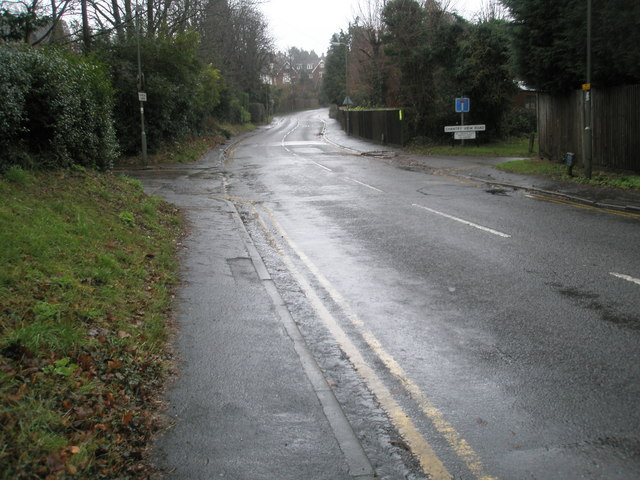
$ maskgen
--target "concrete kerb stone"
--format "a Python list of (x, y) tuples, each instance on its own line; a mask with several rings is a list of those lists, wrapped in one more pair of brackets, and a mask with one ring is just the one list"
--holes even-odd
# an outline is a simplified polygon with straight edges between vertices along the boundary
[(490, 181), (484, 178), (465, 175), (456, 175), (455, 172), (451, 175), (478, 182), (488, 185), (492, 185), (509, 188), (516, 190), (523, 190), (527, 191), (565, 199), (577, 203), (602, 208), (621, 211), (627, 211), (640, 212), (640, 206), (630, 205), (624, 205), (603, 203), (557, 191), (548, 190), (534, 187), (502, 182)]
[(370, 480), (375, 479), (375, 471), (354, 431), (316, 361), (310, 351), (303, 337), (276, 287), (235, 206), (232, 202), (226, 201), (239, 229), (252, 262), (263, 284), (286, 331), (293, 343), (305, 373), (310, 382), (348, 465), (350, 476), (355, 479)]

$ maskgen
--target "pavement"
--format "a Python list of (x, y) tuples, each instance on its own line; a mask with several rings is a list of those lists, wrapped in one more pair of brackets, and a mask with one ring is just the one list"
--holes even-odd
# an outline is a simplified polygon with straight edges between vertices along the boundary
[(221, 151), (213, 151), (197, 164), (151, 167), (125, 171), (128, 175), (141, 181), (146, 191), (179, 206), (187, 216), (188, 234), (182, 243), (180, 258), (182, 284), (176, 299), (177, 334), (174, 343), (178, 359), (178, 375), (166, 394), (168, 420), (171, 425), (157, 440), (152, 453), (153, 462), (163, 471), (163, 478), (198, 480), (225, 478), (237, 480), (297, 480), (304, 478), (324, 480), (374, 479), (374, 469), (287, 309), (249, 236), (233, 203), (226, 200)]
[[(214, 478), (282, 480), (306, 478), (315, 480), (374, 479), (376, 471), (346, 418), (287, 309), (248, 234), (234, 205), (227, 200), (223, 164), (224, 148), (213, 151), (196, 164), (130, 170), (126, 173), (140, 180), (148, 192), (180, 206), (186, 215), (189, 227), (180, 256), (183, 282), (176, 299), (176, 319), (178, 331), (175, 341), (179, 374), (167, 392), (168, 416), (172, 425), (158, 440), (153, 451), (153, 459), (168, 478), (193, 480)], [(326, 140), (352, 150), (353, 154), (377, 155), (408, 168), (418, 167), (495, 186), (528, 190), (585, 204), (626, 211), (640, 212), (640, 195), (612, 189), (598, 188), (535, 177), (507, 174), (491, 167), (503, 159), (419, 157), (396, 149), (378, 148), (347, 136), (327, 119)]]

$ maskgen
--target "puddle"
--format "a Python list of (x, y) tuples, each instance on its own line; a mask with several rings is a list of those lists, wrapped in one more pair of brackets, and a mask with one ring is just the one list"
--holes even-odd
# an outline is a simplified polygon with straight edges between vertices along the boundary
[(617, 312), (614, 305), (606, 305), (597, 300), (601, 297), (598, 294), (573, 287), (567, 287), (557, 284), (551, 284), (559, 293), (565, 297), (570, 299), (575, 303), (581, 307), (586, 308), (599, 313), (602, 320), (607, 323), (614, 325), (618, 327), (625, 328), (632, 330), (640, 330), (640, 317)]

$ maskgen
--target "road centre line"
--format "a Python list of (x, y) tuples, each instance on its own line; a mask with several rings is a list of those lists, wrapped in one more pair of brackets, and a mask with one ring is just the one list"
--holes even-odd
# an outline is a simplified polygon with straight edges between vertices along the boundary
[(312, 160), (309, 160), (309, 161), (317, 166), (322, 168), (327, 171), (332, 172), (334, 171), (328, 167), (325, 166)]
[(355, 179), (353, 179), (349, 177), (345, 177), (346, 179), (356, 183), (360, 185), (381, 193), (385, 193), (385, 192), (377, 188), (363, 182), (361, 182)]
[(624, 274), (622, 274), (614, 272), (609, 272), (612, 276), (631, 282), (640, 285), (640, 279)]
[[(447, 441), (452, 449), (478, 480), (496, 480), (486, 475), (481, 460), (473, 449), (444, 417), (398, 363), (384, 348), (380, 342), (366, 327), (363, 321), (351, 309), (344, 298), (293, 241), (268, 209), (263, 204), (262, 208), (282, 238), (302, 261), (316, 279), (341, 309), (375, 354), (404, 386), (412, 398), (416, 401), (424, 415)], [(358, 350), (290, 259), (284, 252), (280, 252), (283, 259), (320, 317), (383, 407), (418, 459), (424, 471), (435, 480), (452, 478), (447, 470), (430, 445), (411, 420), (398, 404), (380, 378), (366, 362)], [(263, 228), (268, 232), (268, 228), (263, 224)], [(257, 215), (261, 222), (263, 217)]]
[(296, 130), (297, 130), (299, 126), (299, 122), (295, 124), (297, 125), (293, 128), (284, 135), (281, 142), (281, 145), (287, 152), (292, 153), (297, 156), (297, 154), (296, 154), (287, 148), (286, 144), (286, 140), (287, 136), (288, 136)]
[(412, 204), (412, 206), (429, 211), (429, 212), (464, 224), (483, 231), (505, 238), (511, 238), (511, 235), (477, 224), (442, 212), (420, 205), (416, 204)]

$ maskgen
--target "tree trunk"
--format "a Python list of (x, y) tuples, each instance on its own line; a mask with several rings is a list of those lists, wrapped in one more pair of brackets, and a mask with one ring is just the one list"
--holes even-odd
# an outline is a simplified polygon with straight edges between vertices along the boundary
[(154, 5), (153, 0), (147, 0), (147, 34), (151, 37), (153, 36), (154, 32)]
[(82, 35), (83, 47), (84, 53), (89, 53), (91, 49), (91, 35), (88, 17), (87, 0), (81, 0), (82, 29)]
[[(125, 21), (127, 34), (127, 38), (134, 38), (135, 32), (135, 25), (133, 21), (133, 14), (131, 0), (124, 0), (125, 16)], [(118, 0), (113, 0), (116, 1)]]
[(113, 15), (117, 37), (119, 41), (123, 41), (124, 37), (124, 30), (117, 0), (112, 0)]

